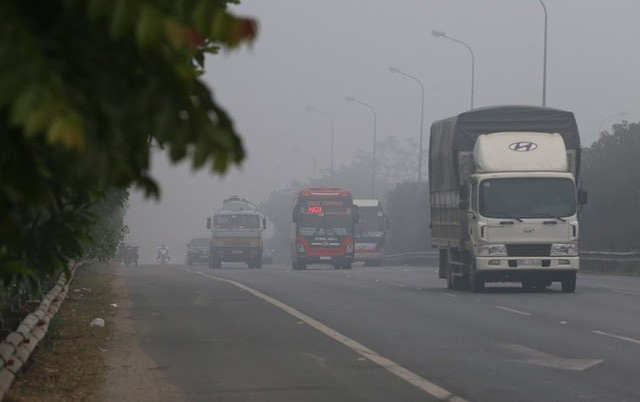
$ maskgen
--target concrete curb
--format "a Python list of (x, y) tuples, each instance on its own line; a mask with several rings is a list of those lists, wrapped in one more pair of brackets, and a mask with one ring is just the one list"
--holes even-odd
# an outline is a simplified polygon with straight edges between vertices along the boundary
[(12, 384), (18, 371), (24, 365), (39, 342), (45, 337), (51, 320), (67, 296), (70, 284), (78, 265), (74, 265), (71, 269), (69, 280), (62, 274), (57, 282), (53, 287), (43, 298), (37, 309), (25, 317), (16, 330), (8, 335), (0, 345), (0, 401), (4, 399)]

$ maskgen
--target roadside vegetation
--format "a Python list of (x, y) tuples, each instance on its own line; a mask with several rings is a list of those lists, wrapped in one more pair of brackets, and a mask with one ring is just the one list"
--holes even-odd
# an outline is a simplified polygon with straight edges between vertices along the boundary
[[(112, 268), (105, 264), (90, 264), (78, 269), (71, 286), (68, 298), (52, 321), (48, 334), (38, 346), (15, 380), (5, 401), (62, 401), (95, 400), (102, 384), (106, 370), (105, 361), (106, 345), (112, 331), (112, 322), (115, 307), (111, 306), (114, 301), (112, 282), (115, 272)], [(102, 318), (106, 323), (104, 327), (90, 327), (90, 323), (96, 318)]]

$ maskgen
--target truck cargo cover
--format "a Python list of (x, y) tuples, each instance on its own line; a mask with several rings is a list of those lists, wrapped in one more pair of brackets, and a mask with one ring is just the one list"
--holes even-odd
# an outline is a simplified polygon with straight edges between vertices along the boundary
[(452, 190), (458, 187), (457, 170), (457, 156), (459, 152), (472, 152), (479, 135), (492, 133), (507, 132), (531, 132), (556, 133), (562, 136), (567, 150), (574, 150), (576, 154), (576, 163), (579, 167), (580, 141), (577, 125), (573, 113), (559, 109), (536, 106), (525, 106), (509, 105), (479, 108), (445, 119), (434, 122), (431, 127), (430, 142), (429, 174), (431, 191), (442, 190)]

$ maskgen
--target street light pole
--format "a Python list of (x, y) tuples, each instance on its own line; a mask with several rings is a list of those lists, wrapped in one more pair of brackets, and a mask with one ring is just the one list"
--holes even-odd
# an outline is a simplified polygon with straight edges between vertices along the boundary
[(542, 0), (538, 0), (542, 6), (544, 11), (544, 42), (543, 65), (543, 89), (542, 102), (542, 106), (546, 106), (546, 85), (547, 77), (546, 79), (547, 73), (547, 37), (548, 19), (547, 8)]
[(375, 196), (375, 182), (376, 152), (376, 133), (377, 119), (375, 110), (372, 106), (364, 102), (360, 101), (353, 97), (348, 96), (344, 99), (348, 102), (357, 103), (366, 107), (372, 112), (373, 118), (373, 140), (372, 163), (372, 170), (371, 193), (371, 197), (374, 198)]
[(470, 46), (466, 43), (460, 40), (454, 38), (447, 35), (441, 31), (433, 30), (431, 33), (433, 37), (440, 38), (445, 38), (460, 44), (464, 46), (469, 52), (471, 56), (471, 94), (470, 109), (474, 109), (474, 97), (475, 65), (475, 57), (473, 51)]
[(397, 73), (402, 75), (413, 80), (419, 84), (421, 91), (421, 108), (420, 127), (419, 140), (418, 163), (418, 184), (422, 183), (421, 182), (422, 170), (422, 162), (423, 140), (423, 134), (424, 112), (424, 86), (422, 82), (417, 78), (402, 71), (395, 67), (389, 67), (389, 71), (392, 73)]
[(311, 107), (306, 107), (307, 111), (313, 112), (318, 114), (326, 118), (330, 122), (331, 136), (330, 142), (331, 142), (330, 146), (331, 150), (330, 154), (331, 160), (331, 179), (333, 182), (334, 176), (334, 136), (335, 138), (334, 122), (331, 116), (315, 108)]

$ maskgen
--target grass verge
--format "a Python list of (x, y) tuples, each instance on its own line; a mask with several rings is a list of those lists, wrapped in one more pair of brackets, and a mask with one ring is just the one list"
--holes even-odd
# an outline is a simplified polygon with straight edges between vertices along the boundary
[[(106, 264), (89, 264), (78, 269), (70, 287), (69, 295), (52, 321), (47, 335), (37, 347), (26, 365), (22, 368), (5, 399), (7, 401), (71, 401), (96, 399), (104, 379), (106, 368), (104, 357), (104, 350), (112, 329), (113, 308), (109, 305), (114, 302), (114, 294), (112, 286), (115, 270)], [(106, 323), (105, 327), (89, 327), (90, 322), (97, 317), (103, 318)]]

